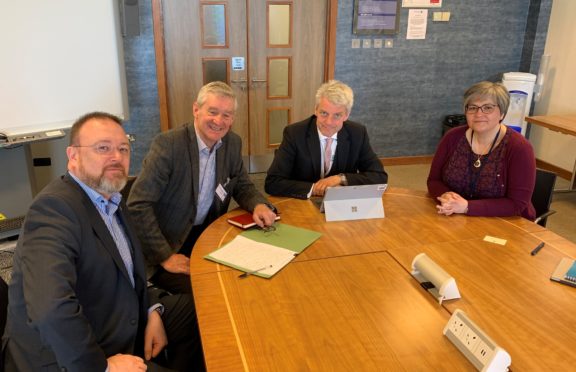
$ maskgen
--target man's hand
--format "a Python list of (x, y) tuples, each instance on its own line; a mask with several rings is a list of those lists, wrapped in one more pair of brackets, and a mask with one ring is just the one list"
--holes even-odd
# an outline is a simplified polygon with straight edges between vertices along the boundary
[(455, 192), (446, 192), (437, 198), (441, 204), (436, 206), (439, 214), (450, 215), (456, 213), (467, 213), (468, 209), (468, 201)]
[(108, 358), (107, 359), (109, 372), (123, 372), (142, 371), (146, 371), (147, 367), (142, 358), (136, 356), (125, 354), (117, 354)]
[(273, 225), (274, 221), (275, 221), (276, 215), (267, 205), (263, 204), (259, 204), (254, 208), (253, 215), (253, 219), (256, 224), (260, 227), (269, 226)]
[(171, 273), (184, 274), (189, 275), (190, 266), (190, 262), (189, 258), (184, 255), (180, 254), (172, 254), (171, 256), (160, 264), (165, 270)]
[(336, 175), (321, 179), (315, 183), (313, 187), (312, 194), (314, 196), (323, 196), (325, 192), (328, 187), (332, 187), (339, 186), (341, 181), (341, 179), (339, 175)]
[(147, 361), (157, 356), (162, 349), (168, 344), (168, 342), (166, 334), (160, 314), (155, 310), (150, 313), (148, 317), (148, 321), (145, 329), (144, 348), (144, 354)]

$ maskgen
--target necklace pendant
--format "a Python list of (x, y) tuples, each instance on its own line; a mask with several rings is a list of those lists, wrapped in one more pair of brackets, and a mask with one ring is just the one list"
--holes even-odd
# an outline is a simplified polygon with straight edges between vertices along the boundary
[(473, 164), (475, 168), (479, 168), (481, 166), (481, 162), (479, 157)]

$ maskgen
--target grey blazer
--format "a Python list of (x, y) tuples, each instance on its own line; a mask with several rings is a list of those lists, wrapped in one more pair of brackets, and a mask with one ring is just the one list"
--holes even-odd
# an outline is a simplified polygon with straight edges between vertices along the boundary
[(95, 206), (83, 190), (68, 174), (52, 182), (36, 197), (26, 217), (14, 257), (14, 267), (9, 290), (9, 301), (7, 326), (3, 341), (20, 371), (105, 371), (107, 364), (106, 358), (118, 353), (143, 354), (143, 331), (146, 325), (148, 300), (146, 290), (144, 262), (135, 232), (131, 230), (127, 215), (120, 208), (120, 215), (128, 237), (132, 243), (135, 289), (131, 284), (128, 273), (112, 237)]
[[(143, 168), (132, 187), (128, 200), (129, 211), (136, 224), (136, 229), (142, 244), (145, 258), (149, 265), (156, 266), (181, 248), (193, 226), (196, 215), (199, 185), (199, 151), (193, 123), (158, 135), (154, 140), (143, 164)], [(230, 131), (222, 139), (223, 144), (216, 152), (216, 186), (222, 185), (228, 196), (222, 201), (215, 193), (213, 203), (206, 219), (207, 224), (227, 212), (231, 197), (244, 209), (251, 212), (258, 203), (268, 204), (267, 200), (255, 187), (244, 168), (241, 152), (242, 142), (238, 135)], [(149, 270), (150, 276), (155, 270)]]

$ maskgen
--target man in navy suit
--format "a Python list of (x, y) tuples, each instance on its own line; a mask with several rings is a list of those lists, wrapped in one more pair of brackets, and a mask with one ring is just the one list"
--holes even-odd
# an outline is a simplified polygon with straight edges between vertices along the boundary
[(323, 196), (327, 187), (369, 184), (387, 184), (387, 174), (370, 145), (366, 128), (360, 124), (348, 120), (353, 104), (353, 92), (349, 86), (339, 81), (333, 80), (322, 85), (317, 91), (315, 114), (303, 121), (289, 125), (284, 129), (283, 140), (268, 171), (265, 183), (265, 191), (272, 195), (304, 199), (314, 196)]
[(119, 119), (109, 114), (96, 112), (83, 116), (72, 126), (70, 145), (67, 149), (68, 173), (48, 185), (34, 200), (26, 217), (14, 256), (12, 279), (10, 284), (7, 325), (3, 343), (7, 371), (144, 371), (147, 367), (145, 361), (158, 356), (170, 339), (170, 354), (180, 359), (174, 367), (180, 370), (189, 370), (194, 347), (189, 341), (196, 325), (191, 297), (184, 295), (167, 295), (156, 301), (149, 301), (143, 255), (120, 193), (126, 183), (129, 165), (130, 146)]

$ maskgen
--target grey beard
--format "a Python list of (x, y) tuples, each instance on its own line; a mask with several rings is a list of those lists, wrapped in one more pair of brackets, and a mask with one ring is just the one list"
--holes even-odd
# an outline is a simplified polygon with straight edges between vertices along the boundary
[(125, 172), (121, 178), (108, 179), (104, 178), (102, 173), (99, 177), (92, 177), (87, 175), (82, 172), (82, 175), (84, 179), (83, 182), (88, 186), (98, 192), (102, 194), (110, 195), (114, 193), (119, 192), (124, 188), (127, 182), (127, 177)]
[(125, 186), (127, 182), (127, 177), (123, 176), (122, 178), (110, 180), (101, 177), (98, 186), (95, 190), (101, 193), (110, 195), (116, 192), (120, 192)]

